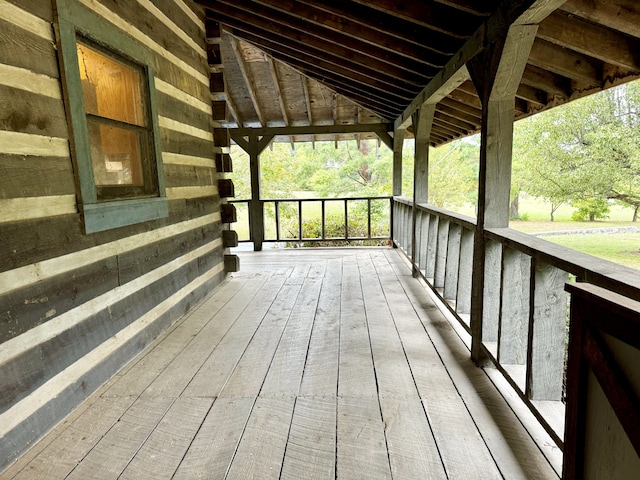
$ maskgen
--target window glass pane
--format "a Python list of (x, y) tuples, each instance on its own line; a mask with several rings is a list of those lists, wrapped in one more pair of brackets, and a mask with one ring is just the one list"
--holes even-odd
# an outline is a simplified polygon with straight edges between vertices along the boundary
[(87, 113), (128, 123), (143, 126), (147, 124), (144, 113), (143, 74), (142, 70), (105, 55), (86, 45), (78, 43), (77, 50), (85, 109)]
[(146, 132), (104, 124), (94, 119), (88, 119), (88, 126), (95, 185), (97, 186), (118, 185), (127, 185), (136, 186), (143, 185), (142, 158), (148, 144), (146, 140)]

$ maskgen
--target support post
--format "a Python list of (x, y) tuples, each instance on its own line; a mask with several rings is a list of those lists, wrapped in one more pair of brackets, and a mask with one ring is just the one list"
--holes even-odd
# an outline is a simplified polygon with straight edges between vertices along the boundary
[(420, 253), (420, 248), (426, 248), (426, 245), (420, 244), (416, 241), (416, 231), (421, 227), (417, 224), (417, 203), (428, 203), (428, 179), (429, 157), (429, 142), (435, 111), (435, 104), (423, 104), (412, 116), (412, 120), (415, 140), (414, 163), (413, 198), (412, 221), (412, 247), (411, 251), (412, 265), (412, 273), (415, 278), (419, 275), (419, 263), (417, 259)]
[(392, 196), (402, 196), (402, 157), (404, 141), (406, 130), (404, 129), (396, 129), (394, 133), (393, 142), (393, 173)]
[[(489, 45), (468, 63), (469, 72), (478, 92), (482, 105), (481, 141), (478, 188), (478, 211), (474, 242), (471, 308), (472, 358), (478, 365), (485, 362), (481, 347), (483, 338), (483, 309), (485, 282), (485, 243), (484, 232), (486, 228), (496, 228), (509, 227), (509, 210), (515, 94), (519, 85), (538, 26), (529, 25), (512, 25), (505, 37), (497, 40)], [(499, 288), (499, 285), (488, 285), (487, 288)]]
[(260, 162), (259, 157), (263, 150), (270, 144), (275, 135), (265, 135), (261, 136), (254, 130), (249, 130), (248, 136), (243, 136), (236, 132), (231, 132), (232, 137), (237, 144), (249, 155), (250, 165), (251, 199), (249, 206), (250, 239), (254, 245), (254, 251), (261, 251), (264, 238), (264, 204), (261, 198), (260, 187)]

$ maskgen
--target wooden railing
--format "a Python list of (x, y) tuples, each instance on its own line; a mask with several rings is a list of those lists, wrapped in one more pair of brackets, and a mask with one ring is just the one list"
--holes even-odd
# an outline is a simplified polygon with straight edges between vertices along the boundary
[[(264, 221), (265, 231), (263, 242), (328, 242), (348, 242), (372, 240), (376, 241), (391, 240), (391, 205), (392, 197), (386, 196), (377, 197), (305, 198), (271, 199), (261, 200), (265, 207)], [(362, 224), (356, 232), (354, 217), (349, 207), (357, 202), (366, 203), (366, 228), (362, 231)], [(340, 211), (340, 223), (338, 231), (332, 230), (328, 231), (327, 218), (328, 220), (327, 204), (341, 203), (340, 209), (333, 209)], [(315, 206), (316, 210), (319, 203), (320, 222), (317, 235), (309, 235), (307, 231), (312, 229), (308, 222), (319, 217), (317, 213), (304, 216), (304, 205)], [(381, 216), (385, 219), (383, 228), (376, 229), (376, 223), (372, 214), (372, 208), (376, 203), (382, 206), (384, 210)], [(293, 227), (283, 232), (284, 217), (292, 222)], [(250, 200), (234, 200), (230, 202), (239, 207), (243, 204), (249, 204)], [(292, 209), (284, 216), (283, 211), (284, 205), (294, 205)], [(240, 238), (239, 242), (249, 242), (251, 238)], [(270, 210), (269, 205), (273, 206)]]
[[(485, 250), (482, 320), (482, 352), (500, 370), (559, 446), (563, 446), (565, 373), (569, 317), (569, 296), (565, 291), (565, 283), (577, 281), (588, 282), (625, 297), (640, 300), (640, 275), (637, 270), (593, 257), (508, 228), (484, 230)], [(417, 205), (414, 211), (412, 199), (396, 197), (393, 203), (393, 242), (406, 253), (413, 265), (414, 274), (422, 276), (468, 333), (472, 331), (470, 323), (474, 240), (476, 224), (474, 219), (427, 205)]]
[(640, 380), (637, 373), (640, 362), (640, 303), (591, 284), (579, 283), (566, 286), (571, 295), (571, 329), (569, 343), (567, 402), (567, 416), (563, 471), (563, 479), (568, 480), (587, 478), (627, 479), (638, 478), (640, 459)]

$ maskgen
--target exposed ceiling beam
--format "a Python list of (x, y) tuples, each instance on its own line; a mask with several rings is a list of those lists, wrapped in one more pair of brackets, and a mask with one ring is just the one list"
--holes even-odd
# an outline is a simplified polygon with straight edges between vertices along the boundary
[[(253, 27), (259, 27), (264, 33), (262, 37), (274, 39), (274, 35), (295, 42), (294, 48), (301, 46), (311, 47), (316, 51), (314, 55), (319, 56), (324, 54), (342, 58), (356, 64), (377, 70), (395, 78), (404, 80), (409, 83), (418, 82), (424, 82), (425, 75), (416, 72), (429, 71), (423, 63), (406, 59), (400, 64), (397, 56), (385, 50), (347, 36), (332, 32), (327, 29), (251, 2), (247, 0), (206, 0), (205, 5), (221, 23), (227, 23), (230, 17)], [(438, 69), (432, 67), (431, 74), (435, 73)]]
[(436, 105), (436, 112), (434, 118), (436, 118), (440, 121), (451, 125), (466, 132), (475, 130), (478, 126), (474, 123), (471, 123), (461, 120), (450, 115), (444, 112), (439, 110)]
[(466, 92), (462, 88), (458, 88), (450, 93), (448, 97), (459, 102), (463, 103), (478, 109), (481, 109), (481, 103), (479, 98), (477, 95)]
[(548, 41), (571, 49), (586, 55), (591, 56), (608, 63), (633, 70), (640, 71), (640, 40), (592, 23), (588, 21), (561, 11), (556, 11), (547, 17), (540, 25), (538, 36)]
[(302, 84), (304, 98), (306, 106), (307, 114), (308, 121), (309, 125), (313, 125), (313, 117), (312, 112), (311, 97), (308, 84), (309, 80), (304, 76), (300, 76)]
[(238, 41), (239, 40), (230, 35), (230, 42), (239, 65), (242, 76), (247, 88), (255, 111), (258, 119), (261, 125), (266, 126), (266, 122), (260, 107), (255, 85), (252, 78), (247, 70), (247, 66)]
[(440, 67), (446, 63), (448, 56), (412, 42), (406, 41), (393, 34), (386, 33), (354, 21), (344, 16), (336, 14), (313, 4), (313, 2), (302, 2), (294, 0), (254, 0), (255, 2), (269, 7), (282, 13), (289, 14), (294, 13), (298, 17), (336, 33), (356, 39), (386, 50), (395, 55), (399, 55), (435, 67)]
[[(353, 62), (349, 59), (328, 51), (319, 50), (314, 47), (303, 44), (299, 44), (293, 39), (270, 33), (266, 30), (225, 15), (219, 15), (220, 20), (231, 28), (236, 36), (240, 36), (263, 49), (269, 48), (299, 59), (311, 64), (320, 65), (340, 73), (344, 76), (349, 77), (353, 76), (370, 83), (384, 84), (391, 85), (395, 88), (413, 94), (421, 88), (428, 80), (421, 75), (413, 75), (413, 80), (408, 76), (399, 78), (365, 63), (364, 59), (359, 58), (357, 62)], [(355, 56), (352, 51), (351, 56)]]
[(348, 91), (377, 103), (390, 107), (396, 106), (401, 111), (407, 101), (406, 96), (399, 96), (395, 93), (390, 92), (388, 88), (385, 92), (383, 85), (378, 85), (379, 82), (375, 82), (375, 85), (365, 84), (365, 78), (361, 82), (346, 75), (341, 75), (337, 74), (328, 68), (304, 60), (300, 60), (292, 53), (285, 55), (280, 52), (263, 46), (262, 49), (273, 57), (286, 63), (296, 68), (305, 74), (329, 86), (329, 88), (335, 90), (339, 88), (343, 90)]
[(551, 11), (559, 5), (564, 0), (514, 0), (507, 2), (501, 2), (499, 7), (475, 32), (464, 44), (457, 54), (438, 73), (395, 121), (395, 127), (400, 128), (407, 123), (414, 111), (429, 100), (458, 70), (481, 51), (487, 45), (506, 35), (507, 31), (513, 23), (523, 24), (540, 22)]
[(476, 15), (472, 15), (467, 12), (454, 9), (448, 6), (431, 2), (417, 2), (409, 0), (402, 1), (392, 0), (353, 0), (355, 1), (393, 16), (398, 17), (447, 34), (459, 38), (463, 39), (468, 37), (468, 32), (473, 30), (478, 27), (481, 21)]
[(330, 63), (320, 59), (306, 56), (300, 56), (301, 49), (286, 47), (272, 41), (263, 39), (250, 33), (234, 29), (233, 34), (267, 52), (285, 57), (284, 62), (296, 68), (303, 68), (317, 72), (329, 81), (333, 80), (337, 82), (341, 81), (349, 83), (354, 83), (366, 86), (389, 95), (390, 100), (394, 99), (405, 105), (420, 88), (401, 84), (393, 79), (387, 79), (379, 74), (376, 76), (375, 72), (368, 69), (360, 69), (356, 67), (349, 69), (342, 66)]
[(640, 37), (640, 5), (637, 0), (568, 0), (559, 8), (567, 12), (584, 18), (590, 21), (622, 32), (637, 38)]
[(458, 9), (477, 16), (488, 16), (497, 7), (498, 1), (496, 0), (476, 0), (472, 1), (468, 0), (436, 0), (436, 2), (445, 5)]
[(560, 75), (592, 85), (597, 85), (601, 83), (602, 75), (602, 62), (590, 57), (539, 38), (537, 38), (532, 47), (529, 58), (529, 63), (533, 65), (553, 72)]
[(389, 132), (394, 127), (389, 123), (377, 123), (373, 124), (348, 124), (326, 125), (304, 126), (274, 127), (248, 128), (230, 129), (232, 135), (242, 137), (254, 132), (257, 136), (274, 135), (280, 136), (301, 135), (313, 135), (336, 134), (359, 133), (368, 133)]
[[(267, 57), (267, 61), (274, 85), (278, 102), (282, 115), (285, 126), (289, 126), (290, 122), (288, 116), (287, 108), (280, 84), (280, 79), (275, 62), (272, 57)], [(290, 138), (291, 148), (295, 149), (294, 141), (295, 142), (293, 135)]]
[(517, 89), (516, 93), (516, 97), (539, 106), (543, 106), (547, 104), (547, 96), (545, 92), (538, 89), (532, 86), (524, 84), (520, 84)]
[(554, 95), (558, 95), (568, 99), (571, 94), (571, 88), (569, 79), (560, 76), (548, 71), (532, 65), (527, 65), (523, 74), (522, 83), (542, 90)]

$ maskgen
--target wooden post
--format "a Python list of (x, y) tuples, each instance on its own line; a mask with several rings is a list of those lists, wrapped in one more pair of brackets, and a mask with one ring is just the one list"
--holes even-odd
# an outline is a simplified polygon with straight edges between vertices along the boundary
[[(485, 243), (484, 232), (485, 228), (495, 228), (508, 227), (511, 174), (512, 146), (515, 94), (519, 85), (537, 29), (537, 25), (511, 25), (505, 38), (500, 39), (487, 46), (482, 52), (468, 63), (469, 72), (479, 94), (482, 105), (482, 119), (478, 195), (478, 211), (474, 242), (472, 285), (471, 328), (472, 334), (472, 359), (479, 364), (485, 362), (480, 350), (483, 338), (483, 310), (485, 283)], [(488, 289), (499, 289), (499, 285), (487, 285)]]
[(250, 159), (251, 201), (249, 207), (250, 239), (254, 245), (254, 251), (261, 251), (264, 238), (264, 206), (260, 192), (260, 164), (259, 157), (262, 152), (271, 142), (274, 136), (268, 134), (260, 136), (255, 130), (250, 130), (247, 137), (241, 136), (239, 133), (231, 132), (232, 137), (237, 144), (249, 155)]
[(395, 130), (393, 140), (393, 173), (392, 196), (402, 196), (402, 157), (404, 141), (406, 130), (399, 128)]
[(428, 203), (428, 176), (429, 154), (429, 143), (435, 110), (435, 104), (425, 104), (416, 111), (412, 116), (415, 140), (414, 165), (412, 232), (412, 248), (411, 255), (413, 267), (413, 275), (417, 276), (419, 272), (416, 267), (417, 259), (420, 255), (420, 249), (426, 248), (426, 245), (416, 242), (416, 228), (421, 228), (416, 226), (416, 221), (417, 203)]

